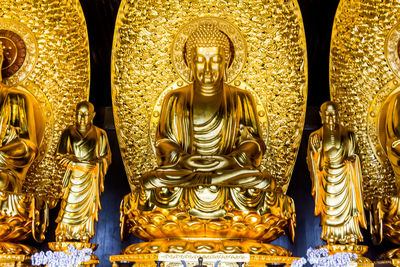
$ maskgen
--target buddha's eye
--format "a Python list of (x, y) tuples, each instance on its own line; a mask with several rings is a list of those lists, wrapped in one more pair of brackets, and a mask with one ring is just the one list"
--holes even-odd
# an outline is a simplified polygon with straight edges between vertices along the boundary
[(214, 56), (212, 58), (212, 62), (215, 63), (221, 63), (222, 61), (222, 57), (219, 55)]
[(199, 56), (195, 57), (195, 61), (194, 59), (195, 63), (203, 63), (204, 61), (204, 57), (202, 56)]

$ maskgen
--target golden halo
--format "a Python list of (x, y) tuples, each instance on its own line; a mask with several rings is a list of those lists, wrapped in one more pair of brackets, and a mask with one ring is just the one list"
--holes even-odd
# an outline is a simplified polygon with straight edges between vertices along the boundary
[(233, 81), (240, 73), (246, 61), (247, 51), (247, 47), (245, 39), (237, 27), (224, 19), (213, 17), (203, 17), (194, 20), (188, 23), (179, 30), (174, 39), (172, 45), (172, 54), (171, 52), (172, 63), (179, 76), (186, 82), (190, 82), (189, 75), (190, 71), (186, 63), (184, 52), (186, 43), (189, 36), (203, 24), (213, 24), (222, 32), (227, 35), (233, 47), (233, 59), (227, 71), (228, 83)]
[(9, 19), (0, 19), (0, 40), (3, 44), (5, 62), (2, 69), (2, 74), (4, 74), (4, 83), (11, 86), (21, 84), (26, 79), (33, 69), (36, 64), (38, 53), (38, 47), (36, 39), (30, 29), (23, 24), (17, 21)]
[(390, 68), (397, 77), (400, 78), (400, 23), (399, 23), (392, 28), (386, 38), (385, 43), (385, 57)]

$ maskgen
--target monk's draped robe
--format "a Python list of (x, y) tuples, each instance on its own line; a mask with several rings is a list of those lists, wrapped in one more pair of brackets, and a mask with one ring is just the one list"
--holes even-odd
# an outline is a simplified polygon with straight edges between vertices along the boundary
[[(221, 101), (215, 112), (202, 121), (194, 121), (194, 99), (193, 84), (174, 90), (167, 94), (164, 98), (155, 140), (155, 146), (158, 168), (143, 174), (140, 178), (140, 185), (139, 189), (126, 196), (121, 205), (122, 221), (129, 220), (136, 224), (136, 234), (146, 240), (151, 240), (158, 236), (141, 229), (139, 221), (145, 219), (151, 221), (154, 213), (163, 212), (182, 212), (197, 219), (214, 220), (219, 220), (231, 212), (250, 212), (273, 219), (287, 229), (291, 237), (294, 238), (295, 216), (293, 200), (276, 187), (274, 179), (271, 175), (258, 169), (266, 149), (259, 126), (255, 102), (250, 92), (224, 84)], [(186, 162), (181, 157), (194, 157), (200, 161), (200, 166), (207, 164), (209, 159), (214, 160), (222, 156), (229, 159), (231, 164), (226, 167), (213, 170), (202, 168), (198, 170), (192, 166), (185, 166)]]
[(3, 190), (18, 193), (22, 193), (22, 186), (29, 168), (32, 164), (38, 153), (38, 145), (41, 141), (42, 133), (40, 129), (34, 123), (42, 124), (44, 119), (41, 116), (41, 111), (37, 101), (32, 95), (17, 88), (7, 88), (3, 85), (0, 85), (2, 90), (0, 94), (0, 143), (2, 147), (9, 145), (14, 145), (14, 147), (0, 151), (0, 174)]
[(74, 239), (81, 240), (85, 237), (92, 238), (95, 233), (94, 225), (98, 218), (98, 212), (101, 208), (100, 203), (100, 195), (104, 189), (104, 177), (108, 167), (111, 162), (111, 154), (106, 133), (98, 127), (92, 126), (85, 136), (82, 136), (75, 126), (71, 126), (62, 133), (56, 156), (68, 156), (74, 159), (68, 165), (63, 180), (63, 195), (59, 214), (56, 220), (58, 224), (56, 231), (56, 236), (62, 235), (66, 239), (70, 240)]
[[(265, 144), (262, 139), (258, 122), (255, 103), (249, 92), (224, 84), (223, 91), (223, 98), (220, 106), (216, 113), (207, 121), (201, 124), (196, 123), (193, 119), (193, 85), (174, 90), (165, 97), (157, 130), (155, 146), (159, 168), (144, 174), (141, 179), (144, 189), (164, 187), (202, 185), (215, 185), (234, 186), (263, 189), (273, 189), (273, 178), (257, 169), (260, 165), (262, 157), (265, 151)], [(197, 172), (183, 167), (180, 163), (180, 158), (186, 155), (201, 155), (205, 156), (220, 155), (231, 157), (235, 159), (239, 167), (234, 169), (228, 169), (206, 172)], [(250, 154), (241, 151), (242, 146), (251, 143), (257, 148), (252, 150)]]
[[(330, 243), (337, 243), (348, 244), (350, 239), (362, 241), (363, 239), (359, 225), (366, 229), (366, 221), (363, 207), (362, 186), (362, 173), (359, 159), (356, 153), (356, 141), (354, 133), (348, 131), (339, 125), (337, 130), (339, 135), (340, 145), (327, 149), (323, 141), (321, 141), (322, 150), (315, 152), (309, 148), (309, 153), (307, 159), (313, 184), (312, 193), (315, 198), (315, 216), (321, 214), (321, 222), (322, 228), (321, 239), (328, 241)], [(312, 136), (317, 135), (319, 140), (323, 139), (323, 127), (310, 135), (309, 145), (310, 145)], [(350, 161), (348, 157), (353, 157), (355, 161)]]

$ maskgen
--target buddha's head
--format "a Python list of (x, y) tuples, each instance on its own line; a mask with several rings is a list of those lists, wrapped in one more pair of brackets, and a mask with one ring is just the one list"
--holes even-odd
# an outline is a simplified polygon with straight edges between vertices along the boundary
[(213, 24), (201, 24), (197, 30), (190, 35), (186, 44), (186, 59), (193, 76), (193, 80), (198, 83), (201, 87), (210, 88), (223, 82), (224, 75), (231, 57), (232, 56), (228, 37)]
[(87, 101), (82, 101), (76, 105), (76, 124), (79, 130), (86, 130), (90, 128), (92, 124), (94, 116), (95, 116), (94, 108), (93, 104)]
[(331, 101), (327, 101), (322, 104), (320, 110), (320, 114), (322, 122), (322, 124), (328, 126), (329, 129), (335, 129), (337, 124), (337, 120), (338, 114), (337, 107), (335, 103)]

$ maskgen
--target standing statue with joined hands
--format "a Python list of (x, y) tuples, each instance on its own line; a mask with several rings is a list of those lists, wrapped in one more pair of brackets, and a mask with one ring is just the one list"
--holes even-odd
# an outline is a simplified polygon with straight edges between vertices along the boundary
[(76, 121), (75, 125), (69, 126), (62, 134), (58, 147), (56, 157), (60, 165), (67, 168), (63, 181), (63, 193), (60, 211), (56, 221), (58, 224), (56, 231), (56, 237), (57, 241), (65, 241), (78, 240), (84, 242), (88, 242), (95, 234), (94, 224), (98, 219), (98, 212), (100, 208), (100, 195), (104, 189), (104, 177), (111, 162), (111, 154), (107, 137), (105, 131), (93, 125), (93, 118), (95, 114), (93, 105), (86, 100), (77, 104), (76, 109)]

